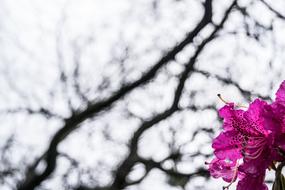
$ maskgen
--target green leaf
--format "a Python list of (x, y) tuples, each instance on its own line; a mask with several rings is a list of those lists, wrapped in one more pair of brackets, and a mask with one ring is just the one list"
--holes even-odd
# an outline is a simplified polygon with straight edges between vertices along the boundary
[(273, 184), (272, 190), (285, 190), (285, 176), (284, 178), (283, 174), (279, 173), (278, 175), (277, 173), (275, 180)]
[(189, 178), (185, 176), (186, 177), (182, 176), (179, 176), (171, 175), (168, 177), (168, 181), (167, 181), (169, 185), (174, 186), (179, 186), (183, 188), (184, 189), (189, 180)]

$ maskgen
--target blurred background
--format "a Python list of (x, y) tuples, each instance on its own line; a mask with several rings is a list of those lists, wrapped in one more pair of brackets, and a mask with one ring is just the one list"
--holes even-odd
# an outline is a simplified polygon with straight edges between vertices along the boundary
[[(209, 177), (205, 163), (212, 159), (211, 141), (221, 130), (221, 122), (216, 111), (225, 104), (216, 97), (219, 92), (227, 101), (246, 105), (257, 96), (270, 102), (274, 97), (274, 93), (285, 76), (284, 62), (285, 58), (285, 2), (281, 0), (159, 0), (49, 0), (0, 0), (0, 184), (1, 190), (131, 190), (220, 190), (226, 183), (221, 180)], [(267, 178), (269, 186), (272, 181)]]

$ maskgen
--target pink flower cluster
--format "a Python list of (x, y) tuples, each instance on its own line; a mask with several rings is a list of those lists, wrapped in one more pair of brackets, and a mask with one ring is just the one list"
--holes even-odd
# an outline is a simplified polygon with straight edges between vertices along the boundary
[(262, 100), (257, 99), (252, 102), (246, 110), (236, 108), (235, 103), (228, 103), (218, 111), (220, 116), (223, 120), (223, 130), (214, 140), (212, 145), (215, 157), (209, 164), (209, 170), (211, 175), (216, 178), (221, 177), (224, 181), (229, 182), (229, 185), (223, 188), (227, 190), (230, 185), (238, 179), (237, 190), (267, 190), (268, 188), (264, 181), (266, 169), (273, 167), (274, 163), (284, 161), (283, 152), (285, 152), (285, 82), (284, 80), (276, 94), (276, 98), (274, 102), (270, 104)]

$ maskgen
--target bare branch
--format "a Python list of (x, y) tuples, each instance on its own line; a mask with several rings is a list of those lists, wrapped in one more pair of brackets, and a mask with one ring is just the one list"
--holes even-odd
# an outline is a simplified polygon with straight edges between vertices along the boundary
[[(130, 172), (135, 163), (139, 161), (140, 159), (137, 153), (138, 145), (139, 140), (143, 133), (150, 128), (161, 121), (169, 117), (173, 114), (180, 109), (179, 106), (179, 102), (187, 79), (193, 70), (196, 62), (197, 58), (200, 54), (206, 45), (215, 38), (218, 31), (222, 28), (234, 6), (236, 5), (236, 1), (234, 1), (226, 11), (224, 16), (222, 20), (215, 28), (211, 34), (204, 40), (202, 42), (196, 49), (195, 53), (189, 61), (185, 66), (184, 70), (180, 76), (178, 85), (175, 92), (173, 101), (171, 106), (163, 112), (155, 116), (151, 119), (142, 123), (142, 124), (133, 135), (130, 144), (130, 149), (129, 147), (130, 152), (123, 162), (118, 168), (113, 182), (109, 188), (113, 190), (122, 189), (127, 185), (126, 178)], [(211, 4), (211, 1), (206, 1), (206, 4)], [(167, 171), (170, 172), (172, 171)]]
[(268, 3), (264, 0), (260, 0), (265, 6), (275, 14), (276, 14), (277, 17), (281, 19), (285, 19), (285, 16), (280, 13), (280, 12), (275, 9)]
[(40, 115), (46, 117), (48, 119), (53, 118), (60, 119), (64, 119), (64, 117), (55, 113), (54, 113), (48, 109), (42, 107), (36, 110), (31, 108), (25, 108), (21, 107), (19, 108), (9, 109), (5, 110), (1, 110), (0, 113), (1, 114), (12, 114), (25, 113), (33, 115)]
[[(186, 38), (171, 50), (164, 55), (156, 64), (139, 79), (131, 83), (127, 84), (123, 86), (117, 91), (113, 93), (110, 97), (98, 102), (91, 104), (84, 110), (79, 112), (75, 112), (70, 118), (65, 120), (65, 125), (56, 133), (52, 139), (46, 152), (46, 159), (45, 157), (46, 166), (45, 170), (40, 174), (36, 174), (32, 176), (28, 176), (19, 184), (18, 189), (23, 190), (29, 189), (31, 190), (40, 185), (42, 181), (46, 180), (54, 170), (56, 166), (57, 150), (57, 146), (61, 141), (78, 127), (80, 123), (106, 109), (111, 107), (114, 103), (123, 97), (134, 89), (140, 86), (145, 84), (155, 77), (159, 69), (166, 64), (171, 60), (173, 60), (178, 53), (183, 50), (185, 46), (192, 42), (195, 36), (207, 25), (211, 22), (212, 11), (211, 2), (213, 0), (207, 0), (205, 6), (205, 12), (203, 17), (201, 21), (186, 37)], [(153, 120), (148, 122), (146, 126), (152, 125), (156, 122), (168, 117), (168, 115), (178, 108), (176, 104), (172, 109), (162, 114)], [(177, 95), (181, 95), (184, 84), (183, 84), (178, 87)], [(184, 81), (185, 81), (188, 75), (188, 72), (182, 76)], [(178, 102), (178, 98), (176, 95), (175, 104), (179, 103)], [(189, 71), (194, 67), (189, 64)], [(199, 48), (201, 52), (202, 48)], [(197, 55), (196, 54), (195, 60), (198, 55)]]
[(64, 24), (66, 20), (66, 16), (65, 13), (64, 13), (58, 23), (57, 29), (55, 37), (55, 42), (56, 46), (55, 48), (56, 58), (56, 63), (58, 68), (59, 74), (59, 81), (61, 89), (61, 91), (65, 98), (67, 102), (68, 107), (71, 112), (74, 112), (74, 109), (72, 104), (71, 99), (68, 93), (69, 87), (68, 81), (68, 77), (65, 70), (64, 65), (64, 58), (62, 44), (63, 37), (62, 32), (62, 27)]
[(135, 185), (140, 183), (146, 178), (149, 173), (153, 168), (149, 167), (150, 166), (145, 165), (146, 170), (143, 176), (139, 179), (134, 181), (129, 181), (131, 182), (127, 181), (126, 183), (126, 187), (127, 186)]
[(258, 94), (253, 92), (249, 90), (243, 89), (237, 82), (232, 80), (232, 79), (219, 76), (219, 75), (209, 73), (209, 72), (197, 69), (198, 68), (195, 68), (195, 72), (199, 73), (206, 76), (207, 77), (211, 77), (215, 78), (223, 83), (228, 85), (232, 85), (236, 87), (248, 101), (251, 101), (251, 96), (256, 96), (261, 98), (265, 100), (271, 100), (271, 97)]
[[(235, 0), (227, 10), (221, 22), (216, 27), (209, 37), (204, 40), (197, 48), (195, 53), (186, 65), (184, 71), (180, 76), (178, 85), (175, 93), (173, 102), (170, 108), (159, 114), (155, 116), (150, 120), (143, 123), (134, 134), (131, 140), (130, 145), (130, 152), (128, 156), (117, 170), (117, 173), (114, 180), (113, 184), (111, 185), (111, 189), (122, 189), (126, 185), (125, 183), (126, 177), (135, 163), (138, 156), (137, 154), (138, 142), (140, 138), (143, 133), (154, 125), (163, 120), (169, 117), (174, 113), (179, 110), (179, 101), (181, 97), (184, 87), (186, 81), (192, 71), (193, 71), (195, 62), (203, 49), (209, 42), (215, 38), (218, 31), (222, 28), (230, 13), (233, 8), (236, 4)], [(205, 2), (211, 4), (211, 1), (207, 1)]]
[(202, 168), (196, 169), (198, 170), (192, 173), (180, 173), (172, 169), (166, 169), (162, 167), (161, 162), (155, 162), (154, 160), (148, 159), (150, 160), (140, 158), (140, 160), (139, 161), (145, 165), (151, 168), (155, 168), (159, 169), (167, 174), (172, 175), (170, 176), (181, 177), (187, 177), (189, 179), (195, 176), (200, 176), (209, 177), (209, 173), (206, 169)]
[(74, 68), (72, 78), (73, 76), (73, 80), (74, 86), (73, 84), (76, 93), (84, 102), (89, 103), (89, 101), (88, 99), (82, 91), (81, 86), (79, 82), (80, 72), (81, 51), (82, 51), (74, 41), (72, 48), (73, 46), (73, 56)]

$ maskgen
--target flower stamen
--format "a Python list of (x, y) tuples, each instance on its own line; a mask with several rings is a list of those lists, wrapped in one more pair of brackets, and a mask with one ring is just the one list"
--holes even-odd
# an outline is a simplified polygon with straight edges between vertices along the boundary
[(245, 158), (251, 159), (255, 159), (259, 157), (262, 153), (263, 152), (263, 148), (261, 147), (260, 147), (257, 149), (258, 150), (253, 153), (252, 154), (248, 153), (245, 152), (244, 154)]
[[(230, 103), (224, 99), (221, 95), (222, 94), (217, 94), (218, 97), (223, 103), (228, 104)], [(240, 104), (237, 104), (236, 107), (245, 108), (249, 108), (246, 106), (244, 106)]]
[(218, 97), (223, 103), (228, 104), (230, 103), (228, 102), (223, 98), (222, 98), (221, 94), (217, 94)]
[(238, 173), (239, 162), (237, 161), (233, 171), (234, 171), (233, 176), (231, 181), (227, 186), (223, 186), (223, 190), (228, 190), (230, 186), (234, 183), (237, 177)]

